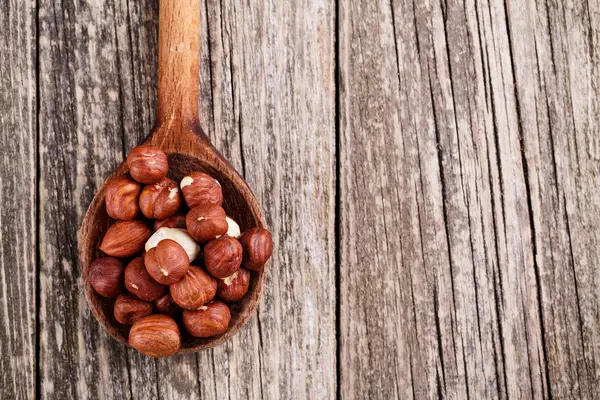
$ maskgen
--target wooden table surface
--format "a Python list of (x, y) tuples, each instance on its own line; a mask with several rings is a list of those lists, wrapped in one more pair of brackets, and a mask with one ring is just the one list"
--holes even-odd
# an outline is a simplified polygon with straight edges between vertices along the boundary
[(0, 399), (56, 398), (61, 399), (254, 399), (597, 398), (600, 392), (600, 6), (599, 0), (384, 0), (202, 0), (200, 123), (217, 147), (247, 179), (261, 203), (274, 234), (275, 254), (258, 315), (232, 340), (215, 350), (158, 360), (149, 359), (109, 338), (90, 314), (81, 286), (77, 244), (79, 224), (95, 191), (125, 154), (151, 130), (156, 104), (158, 0), (3, 0), (0, 6)]

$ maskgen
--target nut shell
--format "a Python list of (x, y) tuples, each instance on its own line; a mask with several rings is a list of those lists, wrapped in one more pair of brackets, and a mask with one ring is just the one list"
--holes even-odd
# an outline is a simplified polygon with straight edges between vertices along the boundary
[(166, 176), (168, 171), (168, 159), (165, 153), (161, 150), (152, 146), (143, 145), (133, 148), (127, 157), (127, 163), (129, 168), (129, 172), (133, 179), (141, 183), (148, 184), (156, 183)]
[(144, 257), (137, 257), (128, 264), (125, 270), (125, 285), (128, 291), (144, 301), (153, 301), (165, 294), (167, 290), (167, 286), (162, 285), (153, 279), (148, 273), (144, 265)]
[(117, 176), (109, 179), (106, 184), (105, 197), (106, 211), (111, 218), (118, 220), (131, 220), (135, 218), (139, 212), (138, 198), (142, 189), (140, 184), (129, 177), (125, 176)]
[(192, 335), (196, 337), (205, 338), (221, 335), (227, 331), (231, 318), (231, 314), (227, 305), (219, 301), (213, 301), (201, 307), (198, 311), (184, 310), (183, 315), (183, 324), (186, 330)]
[(273, 251), (273, 242), (271, 233), (267, 230), (262, 228), (253, 228), (243, 233), (239, 240), (243, 248), (243, 265), (244, 267), (253, 271), (260, 271), (271, 256)]
[(242, 268), (231, 276), (219, 280), (217, 292), (217, 297), (227, 302), (236, 302), (243, 298), (248, 291), (250, 279), (250, 272), (243, 268)]
[(169, 239), (173, 240), (182, 246), (188, 255), (189, 260), (192, 261), (202, 252), (200, 247), (189, 234), (186, 230), (182, 229), (162, 227), (154, 233), (148, 240), (145, 245), (145, 250), (148, 251), (158, 245), (162, 240)]
[(226, 233), (228, 229), (228, 224), (226, 218), (226, 214), (223, 208), (217, 205), (203, 204), (191, 209), (186, 216), (186, 224), (188, 232), (197, 242), (206, 242), (214, 239)]
[(110, 256), (124, 258), (132, 256), (142, 251), (146, 242), (152, 234), (151, 230), (141, 221), (136, 220), (130, 221), (119, 221), (110, 226), (104, 237), (99, 249)]
[(139, 299), (133, 295), (129, 294), (123, 294), (118, 296), (115, 302), (114, 309), (114, 316), (117, 321), (122, 324), (131, 324), (139, 319), (152, 314), (153, 308), (153, 304)]
[(100, 257), (92, 262), (90, 267), (89, 280), (95, 291), (102, 296), (108, 298), (114, 298), (124, 291), (124, 272), (125, 266), (120, 260), (113, 257)]
[(214, 298), (217, 290), (217, 281), (202, 269), (191, 265), (190, 268), (184, 277), (174, 284), (170, 285), (170, 293), (176, 303), (183, 308), (192, 310), (196, 310), (200, 307)]
[(180, 187), (187, 205), (191, 208), (203, 204), (209, 204), (221, 206), (223, 199), (222, 188), (218, 181), (206, 173), (200, 172), (192, 172), (183, 178), (180, 183)]
[(185, 214), (181, 213), (178, 213), (174, 215), (165, 219), (157, 220), (154, 223), (154, 231), (158, 231), (161, 227), (174, 228), (182, 229), (186, 230)]
[(177, 353), (181, 345), (181, 336), (176, 322), (169, 316), (161, 314), (156, 314), (145, 317), (135, 322), (132, 327), (129, 334), (128, 344), (137, 350), (141, 353), (151, 357), (166, 357)]
[(166, 239), (159, 242), (157, 246), (151, 249), (145, 254), (144, 261), (146, 269), (151, 277), (156, 281), (164, 285), (169, 285), (175, 283), (185, 275), (188, 270), (190, 265), (188, 256), (184, 248), (175, 241), (170, 239)]
[(142, 212), (148, 219), (165, 219), (175, 214), (179, 209), (181, 205), (181, 198), (178, 186), (176, 182), (168, 178), (164, 178), (154, 184), (145, 186), (141, 192), (139, 199), (139, 205)]
[(223, 236), (210, 242), (204, 247), (204, 261), (207, 271), (213, 276), (217, 278), (224, 278), (233, 274), (239, 270), (242, 260), (242, 247), (238, 240), (232, 237), (227, 236)]
[(157, 313), (164, 314), (172, 316), (176, 315), (181, 309), (175, 302), (169, 292), (163, 296), (155, 301), (154, 306), (155, 304), (155, 309)]

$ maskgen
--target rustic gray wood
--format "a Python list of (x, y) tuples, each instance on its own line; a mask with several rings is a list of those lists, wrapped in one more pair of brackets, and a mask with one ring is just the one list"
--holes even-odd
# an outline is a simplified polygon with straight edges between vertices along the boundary
[(258, 314), (229, 342), (213, 350), (154, 361), (110, 339), (91, 316), (78, 278), (77, 231), (91, 197), (116, 165), (152, 128), (156, 104), (158, 4), (156, 0), (8, 1), (0, 4), (0, 308), (0, 398), (124, 399), (369, 398), (598, 398), (600, 382), (600, 38), (600, 2), (593, 0), (481, 2), (477, 1), (341, 0), (260, 1), (202, 0), (200, 123), (218, 149), (247, 179), (261, 203), (274, 234), (276, 250)]
[(37, 254), (36, 165), (37, 151), (36, 138), (37, 122), (36, 101), (36, 34), (35, 3), (13, 0), (0, 2), (0, 205), (0, 328), (0, 399), (35, 397), (36, 379), (36, 317), (37, 301), (36, 260)]
[[(202, 125), (217, 146), (248, 179), (262, 201), (271, 227), (288, 230), (287, 238), (275, 236), (281, 249), (272, 266), (273, 272), (259, 316), (225, 346), (197, 355), (187, 355), (154, 362), (112, 342), (93, 322), (73, 275), (65, 277), (60, 271), (65, 263), (74, 268), (75, 235), (65, 237), (46, 224), (66, 207), (71, 214), (68, 231), (77, 226), (93, 193), (126, 151), (140, 141), (151, 128), (156, 100), (156, 2), (135, 3), (123, 1), (107, 4), (101, 2), (42, 4), (40, 12), (40, 48), (42, 113), (42, 203), (46, 209), (40, 222), (45, 229), (41, 246), (48, 252), (42, 263), (42, 305), (53, 304), (53, 308), (41, 307), (41, 333), (52, 337), (61, 332), (72, 339), (58, 342), (43, 340), (41, 356), (41, 396), (131, 398), (212, 398), (277, 397), (303, 393), (307, 399), (335, 392), (335, 351), (334, 205), (335, 87), (333, 81), (333, 8), (330, 3), (319, 17), (320, 7), (303, 9), (293, 28), (304, 32), (304, 25), (318, 21), (329, 41), (311, 43), (312, 62), (292, 76), (300, 82), (324, 61), (326, 68), (294, 103), (283, 104), (293, 91), (273, 93), (277, 70), (285, 69), (288, 58), (281, 59), (271, 49), (305, 46), (307, 36), (298, 36), (278, 42), (266, 32), (290, 28), (280, 18), (292, 18), (298, 10), (291, 6), (272, 12), (267, 7), (247, 8), (243, 4), (209, 1), (204, 4), (203, 54), (201, 60)], [(287, 199), (299, 196), (316, 184), (314, 208), (294, 207)], [(271, 153), (278, 135), (284, 135), (285, 154), (290, 154), (304, 147), (306, 154), (297, 159)], [(306, 125), (323, 148), (315, 149), (311, 140), (295, 133), (296, 125)], [(314, 90), (322, 93), (308, 109), (302, 99), (314, 95)], [(58, 389), (54, 382), (71, 374), (70, 384)], [(281, 266), (304, 264), (309, 268), (280, 271)], [(261, 26), (254, 25), (254, 19), (274, 21)], [(56, 153), (79, 150), (61, 159)], [(302, 231), (291, 246), (290, 234)], [(296, 277), (313, 284), (298, 286)], [(306, 164), (316, 165), (316, 172), (305, 169)], [(283, 182), (297, 182), (282, 191)], [(275, 298), (287, 299), (285, 303), (274, 303)], [(264, 112), (277, 108), (276, 116)], [(73, 356), (79, 359), (79, 365), (72, 365)], [(66, 195), (63, 205), (56, 199)], [(248, 364), (249, 353), (256, 361)], [(57, 241), (68, 244), (62, 250)], [(60, 169), (61, 175), (49, 173)]]
[(434, 398), (596, 398), (599, 366), (596, 356), (598, 327), (597, 247), (599, 230), (597, 191), (598, 183), (598, 41), (598, 2), (478, 2), (342, 1), (340, 8), (340, 96), (341, 322), (340, 389), (343, 398)]

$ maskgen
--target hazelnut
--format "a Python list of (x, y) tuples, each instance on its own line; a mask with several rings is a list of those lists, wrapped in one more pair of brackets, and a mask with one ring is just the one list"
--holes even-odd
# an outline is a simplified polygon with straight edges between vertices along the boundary
[(221, 206), (223, 199), (222, 189), (220, 183), (209, 175), (202, 172), (192, 172), (183, 178), (180, 183), (180, 187), (187, 205), (191, 208), (203, 204), (209, 204)]
[(181, 345), (181, 339), (179, 330), (175, 321), (169, 316), (161, 314), (156, 314), (145, 317), (135, 322), (132, 327), (129, 334), (128, 344), (137, 350), (141, 353), (151, 357), (164, 357), (176, 354)]
[(153, 279), (163, 285), (169, 285), (176, 282), (185, 275), (189, 268), (189, 259), (185, 250), (176, 242), (170, 239), (165, 239), (158, 243), (156, 247), (151, 249), (145, 254), (144, 261), (146, 269)]
[(223, 236), (208, 243), (204, 248), (204, 263), (207, 270), (211, 275), (217, 278), (226, 278), (239, 270), (242, 260), (242, 247), (238, 240), (232, 237), (227, 236)]
[(117, 321), (122, 324), (130, 324), (141, 318), (152, 314), (153, 308), (152, 303), (141, 300), (134, 296), (129, 294), (123, 294), (118, 296), (114, 305), (114, 316)]
[(161, 285), (149, 275), (144, 265), (144, 257), (137, 257), (128, 264), (125, 270), (125, 285), (128, 291), (144, 301), (154, 301), (163, 295), (167, 291), (167, 286)]
[(178, 313), (181, 309), (174, 301), (169, 292), (163, 296), (155, 301), (155, 308), (157, 313), (173, 316)]
[(144, 145), (133, 148), (127, 156), (127, 162), (130, 175), (138, 182), (146, 184), (152, 184), (158, 182), (167, 175), (168, 169), (168, 159), (166, 154), (161, 150), (155, 147), (146, 145)]
[(141, 185), (129, 177), (125, 176), (117, 176), (109, 179), (106, 185), (105, 196), (106, 211), (111, 218), (118, 220), (131, 220), (135, 218), (139, 212), (138, 199), (141, 189)]
[(241, 233), (239, 225), (231, 218), (226, 216), (226, 220), (228, 225), (228, 229), (226, 233), (227, 236), (233, 237), (237, 239), (241, 236)]
[(100, 250), (110, 256), (122, 258), (129, 257), (143, 250), (144, 245), (152, 233), (148, 227), (141, 221), (136, 220), (130, 221), (118, 221), (109, 227), (100, 246)]
[(145, 186), (142, 191), (139, 198), (139, 205), (142, 212), (148, 219), (162, 219), (167, 218), (175, 214), (179, 209), (181, 205), (181, 198), (179, 193), (179, 189), (176, 182), (168, 178), (164, 178), (154, 184)]
[(261, 228), (253, 228), (243, 233), (239, 240), (243, 248), (243, 265), (244, 267), (253, 271), (260, 271), (264, 265), (272, 255), (273, 247), (273, 243), (271, 234), (268, 230)]
[(203, 204), (191, 209), (186, 216), (186, 225), (189, 233), (197, 242), (204, 242), (212, 240), (219, 236), (224, 234), (227, 232), (228, 226), (226, 219), (226, 214), (223, 208), (217, 205)]
[(185, 229), (181, 229), (161, 227), (149, 238), (145, 245), (145, 250), (148, 251), (153, 248), (156, 247), (159, 242), (165, 239), (170, 239), (176, 242), (181, 246), (182, 246), (188, 255), (189, 260), (192, 261), (201, 253), (201, 248), (188, 233)]
[(154, 223), (154, 231), (156, 231), (163, 227), (171, 228), (186, 229), (185, 218), (185, 214), (181, 213), (178, 213), (174, 215), (165, 219), (157, 220)]
[(214, 301), (201, 306), (197, 311), (184, 310), (183, 315), (183, 324), (186, 330), (192, 335), (196, 337), (205, 338), (221, 335), (227, 331), (231, 317), (230, 311), (227, 305), (219, 301)]
[(114, 298), (124, 291), (124, 277), (123, 275), (125, 267), (123, 263), (119, 259), (111, 257), (102, 257), (93, 261), (90, 267), (89, 280), (96, 292), (102, 296), (108, 298)]
[(217, 297), (227, 302), (235, 302), (241, 299), (248, 291), (250, 278), (250, 272), (242, 267), (241, 269), (232, 275), (223, 279), (219, 279), (217, 293)]
[(191, 265), (190, 268), (184, 277), (174, 284), (170, 285), (170, 293), (176, 303), (183, 308), (188, 309), (195, 310), (215, 297), (217, 288), (217, 281), (200, 268)]

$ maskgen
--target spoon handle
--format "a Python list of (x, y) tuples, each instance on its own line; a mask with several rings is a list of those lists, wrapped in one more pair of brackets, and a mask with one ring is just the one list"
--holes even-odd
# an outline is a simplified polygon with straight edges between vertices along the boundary
[(159, 0), (159, 38), (158, 61), (158, 101), (156, 127), (161, 126), (175, 135), (187, 128), (192, 128), (198, 124), (198, 95), (200, 44), (200, 22), (201, 0)]

